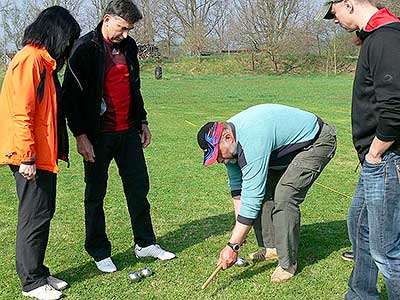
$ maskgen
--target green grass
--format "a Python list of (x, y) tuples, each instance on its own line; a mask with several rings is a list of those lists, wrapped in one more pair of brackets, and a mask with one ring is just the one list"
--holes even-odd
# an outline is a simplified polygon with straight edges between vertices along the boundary
[[(46, 262), (53, 274), (67, 280), (71, 286), (65, 293), (69, 299), (79, 300), (88, 299), (231, 299), (241, 298), (254, 299), (322, 300), (343, 299), (352, 265), (340, 259), (341, 252), (351, 247), (347, 238), (346, 217), (350, 199), (322, 187), (327, 186), (347, 195), (353, 194), (358, 174), (353, 171), (358, 163), (352, 146), (350, 123), (351, 76), (320, 76), (269, 77), (265, 76), (234, 77), (200, 76), (164, 73), (164, 80), (153, 80), (153, 72), (143, 73), (142, 88), (153, 136), (151, 146), (145, 151), (151, 180), (150, 200), (154, 227), (160, 243), (167, 248), (176, 251), (178, 259), (166, 263), (152, 260), (137, 260), (133, 255), (131, 229), (121, 184), (115, 165), (111, 166), (108, 193), (105, 200), (105, 205), (108, 234), (113, 246), (113, 258), (120, 271), (106, 275), (98, 273), (93, 262), (83, 249), (84, 229), (82, 164), (72, 140), (71, 151), (72, 165), (68, 170), (62, 162), (58, 183), (57, 210), (52, 223)], [(220, 273), (205, 291), (199, 290), (202, 284), (214, 270), (219, 251), (227, 242), (234, 219), (224, 166), (201, 167), (202, 154), (197, 145), (196, 138), (198, 127), (212, 119), (224, 120), (250, 106), (266, 102), (290, 105), (313, 112), (338, 128), (338, 150), (335, 157), (312, 188), (302, 206), (302, 224), (298, 274), (290, 282), (276, 285), (268, 281), (277, 263), (268, 262), (251, 265), (243, 268), (235, 267)], [(0, 240), (1, 246), (0, 299), (23, 299), (15, 269), (14, 246), (18, 204), (13, 179), (7, 166), (0, 169)], [(156, 274), (138, 283), (131, 283), (127, 278), (128, 271), (137, 270), (148, 265)], [(245, 257), (257, 249), (252, 232), (240, 255)], [(384, 289), (381, 279), (378, 288)]]

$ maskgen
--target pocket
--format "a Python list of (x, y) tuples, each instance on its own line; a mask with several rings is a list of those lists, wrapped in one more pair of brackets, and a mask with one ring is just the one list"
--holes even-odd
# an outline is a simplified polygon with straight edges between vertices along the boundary
[(400, 163), (399, 161), (395, 161), (396, 174), (397, 176), (398, 182), (400, 185)]
[(379, 177), (384, 175), (386, 166), (386, 161), (382, 160), (380, 163), (376, 163), (376, 164), (368, 162), (365, 158), (362, 167), (362, 174), (363, 174), (369, 177)]
[(365, 158), (363, 166), (367, 167), (374, 168), (384, 165), (386, 163), (384, 160), (380, 160), (382, 161), (378, 163), (374, 163), (370, 162)]
[(290, 186), (298, 191), (303, 190), (308, 190), (309, 188), (318, 177), (320, 172), (314, 169), (306, 168), (296, 165), (289, 166), (283, 175), (280, 181), (280, 184)]

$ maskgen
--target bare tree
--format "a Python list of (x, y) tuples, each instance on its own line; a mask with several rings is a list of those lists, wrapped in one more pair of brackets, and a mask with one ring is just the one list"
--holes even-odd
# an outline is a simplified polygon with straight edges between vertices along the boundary
[(176, 19), (176, 27), (172, 29), (176, 35), (183, 39), (184, 45), (192, 55), (200, 55), (201, 51), (207, 47), (208, 39), (210, 35), (215, 28), (220, 19), (221, 13), (214, 11), (222, 8), (217, 5), (221, 0), (164, 0), (166, 4), (170, 7), (173, 14)]
[(37, 10), (35, 9), (29, 1), (24, 1), (19, 5), (15, 2), (11, 0), (4, 0), (4, 4), (1, 11), (2, 17), (2, 22), (4, 34), (4, 45), (6, 49), (11, 50), (17, 50), (21, 48), (21, 43), (23, 35), (24, 30), (33, 20), (36, 15)]
[(3, 32), (6, 48), (14, 50), (14, 51), (20, 49), (24, 30), (37, 16), (42, 10), (50, 6), (59, 5), (66, 8), (75, 16), (79, 14), (80, 0), (24, 0), (20, 1), (6, 0), (2, 0), (2, 6), (0, 11), (1, 15)]
[(175, 43), (177, 36), (176, 32), (179, 25), (178, 24), (177, 19), (175, 15), (171, 6), (165, 1), (159, 1), (158, 14), (155, 14), (155, 23), (157, 24), (155, 33), (156, 37), (161, 45), (165, 45), (166, 50), (168, 57), (172, 57), (172, 48)]
[(230, 9), (232, 5), (230, 0), (219, 0), (216, 5), (216, 9), (212, 11), (212, 19), (216, 20), (214, 29), (211, 35), (215, 36), (217, 50), (221, 53), (223, 50), (227, 50), (229, 54), (229, 51), (234, 38), (235, 32), (233, 16)]
[(282, 55), (290, 45), (290, 37), (292, 34), (291, 30), (297, 26), (301, 19), (301, 11), (305, 9), (305, 5), (308, 1), (300, 0), (234, 0), (237, 18), (241, 23), (241, 28), (243, 39), (250, 48), (267, 53), (276, 73), (280, 73), (280, 65)]
[(155, 25), (156, 27), (155, 19), (159, 9), (158, 0), (136, 0), (135, 2), (142, 14), (144, 18), (140, 22), (136, 23), (133, 29), (130, 33), (136, 40), (138, 43), (148, 45), (155, 45), (155, 34), (156, 30)]
[(94, 29), (103, 17), (103, 13), (109, 1), (110, 0), (89, 0), (83, 3), (82, 2), (81, 12), (78, 16), (77, 18), (82, 28), (82, 32), (84, 33), (86, 32)]

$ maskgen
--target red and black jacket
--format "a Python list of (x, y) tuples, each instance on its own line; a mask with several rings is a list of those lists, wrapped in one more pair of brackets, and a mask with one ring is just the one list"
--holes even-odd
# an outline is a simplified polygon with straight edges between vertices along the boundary
[[(103, 96), (105, 59), (104, 56), (104, 41), (101, 31), (102, 21), (94, 31), (90, 32), (79, 39), (75, 44), (68, 62), (65, 73), (62, 88), (62, 102), (65, 106), (65, 109), (68, 125), (74, 136), (78, 136), (82, 134), (86, 134), (93, 144), (96, 142), (96, 138), (100, 131), (100, 115), (101, 101)], [(139, 64), (137, 56), (138, 52), (138, 48), (134, 39), (128, 36), (120, 45), (121, 48), (125, 55), (130, 77), (130, 84), (131, 98), (130, 113), (134, 121), (136, 127), (140, 129), (142, 123), (146, 123), (146, 113), (142, 96), (140, 90)]]

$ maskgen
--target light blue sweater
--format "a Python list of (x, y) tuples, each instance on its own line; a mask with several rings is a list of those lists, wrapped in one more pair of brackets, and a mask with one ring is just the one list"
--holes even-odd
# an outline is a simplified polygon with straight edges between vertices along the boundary
[(238, 161), (234, 164), (230, 163), (226, 164), (228, 175), (230, 189), (233, 195), (235, 191), (241, 193), (241, 206), (239, 214), (239, 219), (247, 219), (250, 225), (256, 218), (260, 210), (265, 193), (266, 181), (269, 168), (279, 167), (282, 158), (310, 144), (316, 136), (319, 131), (320, 126), (316, 115), (299, 109), (277, 104), (262, 104), (247, 109), (234, 116), (227, 121), (234, 125), (236, 142), (238, 147)]

